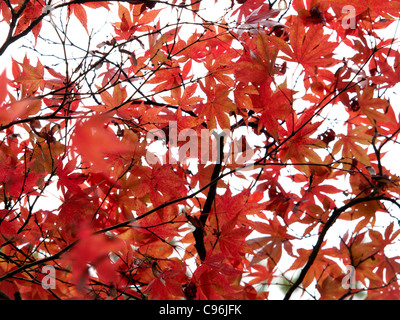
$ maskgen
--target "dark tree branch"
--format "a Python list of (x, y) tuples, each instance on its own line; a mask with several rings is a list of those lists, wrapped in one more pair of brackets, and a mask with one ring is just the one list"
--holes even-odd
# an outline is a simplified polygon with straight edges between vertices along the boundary
[(197, 251), (202, 262), (205, 260), (207, 252), (206, 251), (204, 241), (204, 227), (206, 224), (207, 219), (211, 211), (212, 207), (216, 194), (217, 183), (219, 180), (220, 172), (222, 167), (223, 153), (223, 141), (225, 134), (223, 131), (220, 135), (215, 134), (217, 141), (217, 148), (218, 152), (217, 159), (211, 178), (211, 182), (206, 200), (200, 218), (199, 217), (200, 226), (196, 226), (196, 228), (193, 233), (195, 240), (195, 247)]
[(283, 300), (289, 300), (294, 291), (298, 288), (304, 279), (307, 273), (313, 264), (318, 254), (326, 234), (338, 218), (343, 212), (357, 204), (365, 202), (380, 200), (386, 200), (386, 197), (384, 195), (374, 196), (372, 194), (365, 197), (359, 198), (355, 198), (351, 200), (346, 204), (339, 208), (334, 209), (330, 217), (324, 226), (312, 251), (310, 255), (306, 264), (301, 271), (300, 275), (296, 281), (292, 285), (287, 292)]

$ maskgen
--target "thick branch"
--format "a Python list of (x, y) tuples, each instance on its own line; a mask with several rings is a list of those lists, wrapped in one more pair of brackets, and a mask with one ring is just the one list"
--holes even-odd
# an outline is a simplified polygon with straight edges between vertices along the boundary
[(223, 153), (223, 141), (225, 133), (223, 132), (221, 135), (215, 134), (217, 139), (217, 149), (218, 151), (217, 160), (211, 177), (211, 183), (205, 204), (204, 205), (199, 221), (202, 226), (197, 226), (193, 233), (195, 240), (195, 247), (199, 255), (201, 261), (204, 262), (207, 253), (205, 248), (204, 239), (204, 227), (212, 207), (216, 194), (216, 190), (222, 165)]
[(309, 270), (313, 264), (318, 254), (322, 244), (328, 231), (332, 226), (340, 215), (342, 213), (353, 206), (360, 203), (379, 200), (387, 200), (383, 195), (375, 197), (371, 195), (365, 197), (359, 198), (355, 198), (351, 200), (343, 206), (339, 208), (334, 209), (332, 214), (324, 226), (312, 251), (310, 255), (306, 264), (302, 270), (297, 280), (292, 285), (287, 292), (283, 300), (289, 300), (294, 291), (299, 287), (306, 275)]

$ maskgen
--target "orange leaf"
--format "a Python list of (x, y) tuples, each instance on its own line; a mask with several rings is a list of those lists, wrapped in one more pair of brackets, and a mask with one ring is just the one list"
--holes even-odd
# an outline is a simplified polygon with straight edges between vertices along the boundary
[(292, 29), (289, 36), (290, 40), (290, 47), (283, 39), (276, 37), (270, 37), (271, 41), (275, 43), (282, 52), (290, 57), (282, 57), (287, 60), (300, 63), (305, 69), (307, 73), (314, 74), (314, 70), (318, 67), (324, 67), (325, 68), (333, 65), (338, 61), (332, 57), (333, 51), (337, 47), (337, 43), (328, 41), (330, 35), (324, 35), (322, 26), (318, 25), (313, 25), (306, 31), (305, 26), (300, 22), (300, 18), (295, 21), (291, 26)]
[(70, 4), (70, 6), (69, 7), (72, 12), (80, 22), (85, 29), (88, 34), (87, 23), (87, 16), (86, 11), (81, 4)]
[[(360, 112), (366, 115), (369, 120), (371, 124), (376, 125), (376, 121), (388, 122), (386, 115), (385, 116), (384, 111), (389, 105), (389, 101), (382, 99), (373, 97), (375, 88), (373, 87), (368, 87), (364, 88), (363, 92), (361, 94), (358, 86), (357, 91), (358, 103), (360, 107)], [(383, 112), (378, 111), (380, 108)]]
[(38, 59), (36, 67), (33, 67), (30, 63), (29, 59), (25, 55), (23, 63), (19, 63), (22, 67), (22, 71), (19, 77), (14, 80), (27, 86), (29, 93), (33, 93), (39, 89), (43, 90), (45, 85), (44, 74), (44, 67)]
[(360, 144), (366, 145), (370, 144), (372, 140), (372, 136), (366, 133), (365, 133), (368, 128), (360, 126), (353, 129), (349, 128), (347, 135), (341, 134), (338, 135), (339, 140), (334, 145), (332, 153), (335, 154), (342, 150), (342, 156), (346, 160), (343, 168), (350, 169), (351, 165), (350, 163), (353, 158), (365, 165), (370, 165), (370, 161), (364, 146), (363, 148)]
[(107, 124), (109, 120), (106, 116), (100, 116), (92, 116), (88, 121), (79, 121), (75, 129), (73, 140), (75, 146), (78, 151), (83, 157), (83, 159), (93, 164), (93, 169), (101, 171), (109, 169), (108, 163), (115, 161), (130, 151), (134, 149), (126, 143), (122, 142), (111, 129), (107, 128)]
[(201, 116), (205, 116), (209, 123), (209, 129), (211, 130), (216, 128), (216, 122), (218, 121), (219, 126), (223, 129), (230, 128), (230, 122), (228, 114), (236, 109), (236, 105), (230, 100), (229, 96), (230, 92), (226, 86), (221, 84), (217, 84), (213, 86), (209, 83), (209, 79), (207, 77), (204, 85), (200, 80), (199, 83), (201, 88), (207, 95), (207, 103), (201, 105)]
[(92, 235), (89, 227), (82, 227), (78, 235), (79, 241), (77, 244), (65, 258), (72, 262), (72, 269), (74, 282), (79, 290), (83, 290), (89, 278), (89, 266), (93, 267), (101, 280), (108, 284), (117, 283), (118, 281), (118, 275), (116, 267), (111, 261), (109, 257), (109, 253), (115, 250), (117, 250), (121, 243), (115, 239), (111, 240), (106, 235), (102, 234)]
[[(347, 5), (351, 6), (356, 10), (357, 14), (361, 14), (362, 12), (367, 11), (372, 14), (374, 18), (380, 15), (387, 16), (386, 13), (393, 15), (397, 15), (400, 10), (400, 3), (397, 1), (392, 1), (370, 0), (328, 0), (331, 4), (336, 6), (341, 9)], [(368, 19), (372, 19), (369, 16)]]
[(17, 101), (9, 103), (10, 104), (0, 106), (0, 124), (4, 125), (16, 120), (26, 113), (27, 109), (27, 107), (32, 100), (33, 102), (33, 99), (24, 99), (26, 100)]
[(7, 96), (8, 91), (7, 88), (8, 80), (6, 75), (6, 71), (4, 70), (0, 75), (0, 105), (4, 102)]

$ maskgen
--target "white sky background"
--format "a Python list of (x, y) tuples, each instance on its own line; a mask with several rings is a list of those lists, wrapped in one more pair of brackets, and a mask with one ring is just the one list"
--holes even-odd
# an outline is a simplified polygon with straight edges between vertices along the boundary
[[(91, 50), (98, 50), (97, 44), (112, 38), (114, 32), (111, 22), (117, 21), (117, 8), (115, 4), (115, 11), (109, 12), (104, 9), (92, 10), (86, 7), (89, 31), (94, 30), (93, 36), (91, 40)], [(0, 70), (11, 66), (10, 56), (21, 63), (25, 54), (32, 56), (36, 55), (27, 47), (32, 47), (33, 35), (30, 35), (12, 44), (0, 59)], [(40, 60), (42, 64), (63, 70), (65, 64), (55, 57), (62, 56), (61, 45), (52, 45), (45, 41), (38, 39), (38, 47), (42, 53)], [(88, 35), (78, 20), (73, 16), (68, 27), (68, 36), (75, 45), (86, 51), (88, 43)], [(202, 5), (201, 15), (211, 21), (218, 19), (224, 14), (224, 9), (231, 0), (220, 1), (215, 5), (213, 0), (203, 0)], [(398, 163), (400, 156), (400, 146), (396, 144), (388, 145), (388, 153), (382, 160), (383, 165), (390, 169), (393, 174), (400, 175), (400, 167)], [(48, 197), (42, 199), (40, 205), (45, 209), (57, 209), (60, 203), (57, 199), (57, 191), (54, 183), (47, 193)], [(340, 125), (348, 116), (344, 108), (336, 107), (337, 113), (329, 113), (329, 119), (324, 123), (337, 131), (336, 125)], [(50, 26), (49, 17), (44, 19), (40, 36), (46, 39), (52, 39), (59, 44), (59, 39), (55, 30)], [(400, 110), (398, 92), (399, 86), (390, 92), (385, 95), (390, 96), (392, 105), (398, 114)], [(176, 9), (161, 11), (159, 16), (162, 22), (170, 22), (176, 18)], [(71, 57), (77, 57), (77, 66), (82, 56), (85, 52), (69, 46), (68, 53)], [(278, 287), (270, 286), (271, 298), (282, 299), (282, 294)], [(382, 32), (388, 39), (394, 36), (398, 38), (398, 32), (395, 36), (396, 22), (389, 29)], [(316, 242), (316, 235), (306, 240), (299, 241), (299, 247), (310, 246)], [(295, 68), (290, 68), (287, 74), (288, 85), (295, 84), (299, 71), (290, 76), (290, 72)], [(344, 226), (336, 223), (328, 234), (343, 234)], [(2, 44), (8, 30), (5, 23), (0, 23), (0, 44)], [(289, 178), (283, 186), (288, 191), (295, 192), (294, 186)], [(399, 243), (393, 249), (392, 255), (400, 254)], [(300, 90), (302, 84), (302, 79), (300, 78), (295, 89)], [(387, 220), (377, 221), (377, 225), (387, 225)], [(190, 36), (190, 27), (186, 25), (188, 36)], [(398, 50), (397, 42), (392, 48)], [(397, 209), (395, 213), (400, 217), (400, 213)], [(333, 235), (332, 239), (338, 240), (337, 236)], [(12, 77), (10, 69), (7, 76)], [(291, 171), (290, 167), (287, 168), (288, 175)], [(56, 12), (54, 16), (58, 17), (60, 13)], [(345, 190), (349, 186), (341, 185)], [(35, 58), (30, 63), (36, 64)], [(59, 27), (60, 21), (55, 21)], [(202, 76), (195, 73), (195, 77)], [(282, 262), (289, 262), (283, 258)], [(235, 21), (226, 21), (233, 24)], [(191, 22), (191, 16), (187, 18)], [(337, 51), (340, 55), (343, 51)], [(348, 229), (348, 223), (344, 228)], [(104, 70), (100, 68), (99, 73)]]

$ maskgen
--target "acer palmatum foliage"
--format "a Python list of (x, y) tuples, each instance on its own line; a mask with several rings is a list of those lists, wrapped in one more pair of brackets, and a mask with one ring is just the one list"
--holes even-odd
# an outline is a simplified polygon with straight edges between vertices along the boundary
[(0, 294), (3, 299), (251, 299), (283, 298), (342, 299), (357, 297), (372, 299), (400, 298), (397, 275), (400, 270), (399, 257), (393, 247), (399, 237), (399, 179), (384, 154), (395, 149), (400, 129), (398, 108), (393, 91), (398, 83), (400, 57), (393, 25), (399, 17), (400, 1), (322, 0), (265, 1), (255, 0), (225, 1), (84, 1), (7, 0), (0, 2), (2, 37), (0, 48), (4, 68), (0, 75)]

